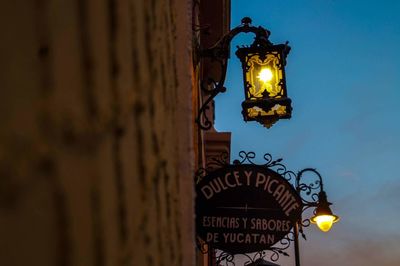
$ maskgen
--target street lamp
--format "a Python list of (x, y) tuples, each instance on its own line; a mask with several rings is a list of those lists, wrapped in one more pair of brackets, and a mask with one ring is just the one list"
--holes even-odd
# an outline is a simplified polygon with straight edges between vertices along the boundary
[[(303, 205), (303, 212), (310, 208), (314, 208), (314, 216), (309, 219), (312, 223), (316, 223), (319, 229), (324, 232), (328, 232), (332, 226), (335, 222), (339, 221), (339, 217), (333, 214), (330, 208), (331, 203), (328, 202), (326, 193), (323, 188), (323, 181), (321, 176), (319, 172), (312, 168), (307, 168), (302, 170), (297, 174), (296, 179), (296, 189), (299, 194), (303, 192), (310, 196), (311, 200), (307, 200), (302, 197)], [(295, 265), (300, 266), (299, 239), (298, 241), (299, 231), (305, 237), (301, 226), (308, 226), (310, 223), (304, 223), (301, 217), (296, 223), (294, 229)], [(307, 183), (301, 182), (303, 176), (305, 172), (310, 172), (314, 174), (318, 177), (317, 181)], [(313, 193), (313, 191), (319, 189), (319, 193)], [(307, 221), (308, 219), (304, 220)]]
[(202, 90), (206, 92), (209, 96), (200, 107), (196, 121), (201, 129), (206, 130), (210, 129), (212, 124), (207, 116), (207, 110), (211, 101), (220, 93), (227, 91), (224, 86), (230, 50), (230, 44), (233, 38), (240, 33), (251, 33), (255, 34), (254, 42), (249, 46), (242, 46), (237, 49), (236, 54), (242, 63), (245, 99), (242, 103), (242, 113), (244, 121), (256, 121), (268, 128), (272, 126), (277, 120), (290, 118), (292, 109), (291, 105), (291, 101), (287, 96), (285, 73), (286, 58), (291, 49), (288, 45), (288, 43), (275, 45), (268, 40), (270, 32), (261, 26), (257, 27), (251, 26), (251, 19), (246, 17), (241, 20), (242, 24), (235, 28), (225, 35), (212, 47), (199, 52), (200, 58), (209, 58), (214, 62), (220, 64), (220, 77), (216, 80), (210, 77), (204, 78), (201, 84)]

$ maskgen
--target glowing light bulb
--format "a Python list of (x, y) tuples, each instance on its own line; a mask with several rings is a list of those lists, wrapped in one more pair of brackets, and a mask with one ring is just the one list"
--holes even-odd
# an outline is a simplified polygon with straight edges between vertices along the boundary
[(259, 79), (263, 82), (265, 83), (271, 81), (273, 77), (273, 75), (272, 71), (268, 68), (263, 68), (260, 72), (258, 76), (256, 77)]
[(312, 222), (315, 222), (321, 231), (326, 232), (327, 232), (331, 229), (332, 225), (337, 219), (335, 216), (331, 215), (320, 215), (312, 218)]

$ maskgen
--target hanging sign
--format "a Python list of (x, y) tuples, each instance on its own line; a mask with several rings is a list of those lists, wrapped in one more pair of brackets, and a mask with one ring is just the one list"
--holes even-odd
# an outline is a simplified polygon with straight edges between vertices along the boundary
[(214, 171), (202, 178), (196, 186), (196, 228), (198, 236), (212, 247), (234, 254), (255, 252), (268, 249), (286, 236), (292, 228), (296, 220), (301, 216), (302, 202), (300, 197), (293, 187), (286, 179), (276, 172), (263, 166), (243, 164), (241, 165), (229, 165)]

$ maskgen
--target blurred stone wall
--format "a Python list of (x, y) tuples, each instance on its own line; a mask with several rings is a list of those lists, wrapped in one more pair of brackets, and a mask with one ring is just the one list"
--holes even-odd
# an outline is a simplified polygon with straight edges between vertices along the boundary
[(193, 123), (193, 95), (194, 73), (191, 56), (191, 1), (185, 0), (74, 0), (30, 0), (3, 1), (0, 13), (0, 266), (47, 266), (192, 265), (194, 260), (193, 193), (192, 175), (194, 170)]

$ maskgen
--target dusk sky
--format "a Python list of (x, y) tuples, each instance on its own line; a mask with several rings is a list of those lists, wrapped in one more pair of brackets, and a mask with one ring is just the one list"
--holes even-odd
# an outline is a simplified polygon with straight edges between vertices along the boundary
[[(234, 53), (236, 45), (251, 44), (253, 34), (244, 34), (234, 38), (226, 81), (227, 92), (216, 97), (216, 130), (232, 132), (232, 159), (237, 158), (239, 150), (254, 151), (261, 160), (263, 153), (271, 153), (274, 158), (283, 158), (287, 168), (295, 172), (308, 167), (316, 168), (322, 175), (329, 202), (333, 202), (332, 209), (342, 219), (327, 233), (321, 232), (313, 225), (305, 229), (308, 241), (300, 240), (302, 266), (400, 266), (400, 260), (400, 46), (400, 1), (392, 0), (377, 1), (367, 0), (310, 0), (306, 1), (232, 0), (231, 27), (239, 26), (241, 18), (247, 16), (251, 17), (255, 26), (261, 25), (271, 31), (270, 40), (276, 44), (288, 41), (291, 48), (286, 69), (288, 95), (292, 100), (293, 111), (291, 120), (280, 120), (269, 130), (254, 122), (244, 123), (241, 113), (241, 103), (244, 97), (241, 67)], [(277, 263), (283, 266), (294, 266), (294, 255), (289, 258), (281, 258)]]

